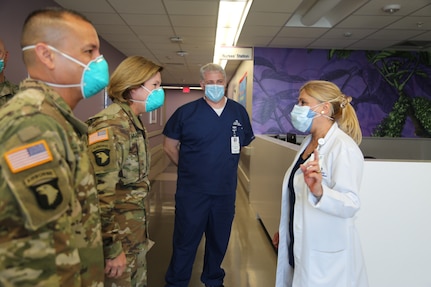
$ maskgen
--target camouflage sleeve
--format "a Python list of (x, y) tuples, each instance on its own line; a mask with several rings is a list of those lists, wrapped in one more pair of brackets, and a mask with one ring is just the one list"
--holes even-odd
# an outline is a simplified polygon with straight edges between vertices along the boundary
[[(0, 142), (0, 252), (0, 277), (7, 282), (13, 282), (15, 286), (33, 285), (56, 286), (79, 286), (80, 257), (73, 238), (72, 224), (80, 219), (80, 207), (73, 189), (71, 168), (67, 155), (73, 156), (60, 134), (58, 124), (53, 121), (47, 121), (45, 116), (39, 115), (10, 121), (13, 125), (2, 131)], [(6, 127), (4, 120), (0, 126)]]
[(102, 127), (95, 125), (89, 126), (88, 149), (90, 159), (93, 164), (97, 180), (97, 187), (99, 194), (100, 207), (101, 211), (102, 231), (104, 246), (104, 254), (105, 258), (115, 258), (123, 251), (119, 234), (120, 227), (117, 219), (115, 206), (118, 199), (118, 195), (116, 191), (116, 187), (119, 182), (119, 174), (128, 150), (125, 146), (128, 146), (128, 132), (124, 129), (115, 125), (106, 126), (108, 121), (104, 121)]
[(1, 83), (0, 84), (0, 107), (1, 107), (7, 103), (18, 91), (18, 85), (16, 85), (6, 80), (5, 82)]

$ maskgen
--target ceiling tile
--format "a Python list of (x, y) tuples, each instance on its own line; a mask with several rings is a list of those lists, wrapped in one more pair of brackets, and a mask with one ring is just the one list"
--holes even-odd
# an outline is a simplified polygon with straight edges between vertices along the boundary
[(119, 13), (134, 13), (157, 14), (166, 14), (166, 12), (163, 5), (163, 1), (156, 1), (152, 0), (148, 1), (138, 0), (105, 0)]
[[(164, 66), (163, 84), (180, 84), (199, 85), (199, 67), (213, 60), (213, 56), (219, 0), (56, 0), (60, 5), (81, 12), (93, 22), (100, 36), (125, 55), (141, 55)], [(333, 27), (324, 28), (308, 27), (285, 27), (286, 23), (298, 9), (299, 5), (306, 0), (254, 0), (240, 36), (237, 45), (241, 47), (308, 48), (342, 48), (358, 50), (381, 50), (404, 41), (431, 41), (431, 0), (398, 0), (394, 2), (401, 5), (401, 10), (391, 15), (382, 11), (383, 6), (393, 2), (386, 0), (370, 0), (357, 9)], [(228, 80), (242, 61), (229, 61), (226, 68)], [(183, 43), (171, 43), (170, 38), (174, 36), (182, 37)], [(188, 55), (180, 57), (175, 53), (180, 50), (187, 51)], [(347, 38), (343, 36), (345, 32), (352, 32), (351, 36)], [(327, 16), (340, 12), (334, 9)], [(418, 27), (418, 22), (422, 22), (422, 26)]]
[(217, 17), (218, 11), (219, 1), (217, 0), (200, 1), (174, 0), (163, 0), (165, 5), (168, 13), (172, 15), (208, 15)]
[(121, 14), (120, 14), (122, 18), (128, 25), (133, 26), (144, 26), (148, 29), (151, 29), (151, 27), (156, 26), (161, 27), (165, 26), (167, 27), (171, 27), (171, 24), (168, 17), (166, 15), (144, 14), (135, 14), (123, 13)]
[(399, 16), (377, 16), (379, 17), (371, 16), (350, 16), (348, 18), (336, 25), (336, 28), (370, 28), (379, 29), (384, 27), (393, 23), (402, 18)]
[(107, 13), (111, 13), (115, 12), (109, 4), (104, 0), (90, 0), (92, 1), (84, 0), (54, 0), (55, 2), (64, 7), (70, 9), (82, 12), (88, 12)]
[(422, 31), (414, 30), (401, 30), (383, 29), (369, 36), (368, 39), (372, 39), (391, 40), (398, 40), (401, 38), (400, 37), (404, 39), (408, 39), (412, 37), (416, 36), (422, 33)]
[(172, 23), (172, 25), (176, 26), (191, 27), (199, 26), (200, 27), (209, 27), (213, 29), (216, 26), (217, 22), (217, 18), (216, 16), (192, 15), (171, 15), (170, 19)]

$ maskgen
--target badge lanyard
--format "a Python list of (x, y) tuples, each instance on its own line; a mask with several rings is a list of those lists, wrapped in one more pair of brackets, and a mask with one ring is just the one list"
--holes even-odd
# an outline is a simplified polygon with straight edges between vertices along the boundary
[[(319, 161), (319, 166), (322, 172), (322, 163), (325, 155), (320, 153), (321, 148), (325, 143), (325, 139), (323, 138), (319, 138), (318, 140), (318, 144), (317, 151), (319, 152), (319, 156), (318, 163)], [(312, 153), (310, 157), (311, 162), (313, 159), (314, 161), (314, 153)]]

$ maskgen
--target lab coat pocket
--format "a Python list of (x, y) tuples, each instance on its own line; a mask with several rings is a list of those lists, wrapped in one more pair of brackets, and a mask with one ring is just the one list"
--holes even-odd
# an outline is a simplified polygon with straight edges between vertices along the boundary
[(313, 234), (310, 234), (310, 238), (316, 238), (310, 243), (310, 247), (315, 250), (323, 252), (338, 252), (343, 250), (347, 248), (348, 240), (348, 231), (345, 219), (339, 218), (326, 214), (320, 213), (312, 217), (313, 223), (309, 230)]
[(310, 272), (309, 284), (306, 286), (321, 287), (325, 286), (328, 287), (343, 287), (347, 286), (347, 276), (346, 259), (345, 261), (347, 250), (342, 250), (331, 252), (324, 252), (316, 250), (311, 250), (310, 263), (310, 270), (313, 272)]

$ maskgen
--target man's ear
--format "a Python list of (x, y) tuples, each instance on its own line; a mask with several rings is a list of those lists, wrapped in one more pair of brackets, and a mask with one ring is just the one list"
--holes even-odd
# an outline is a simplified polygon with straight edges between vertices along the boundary
[(49, 46), (43, 43), (39, 43), (37, 44), (36, 44), (34, 49), (36, 56), (39, 60), (42, 63), (49, 69), (54, 69), (55, 67), (54, 59), (55, 59), (54, 51), (48, 47)]

